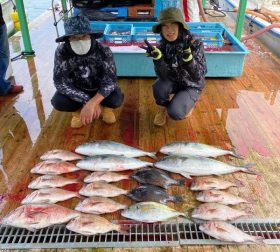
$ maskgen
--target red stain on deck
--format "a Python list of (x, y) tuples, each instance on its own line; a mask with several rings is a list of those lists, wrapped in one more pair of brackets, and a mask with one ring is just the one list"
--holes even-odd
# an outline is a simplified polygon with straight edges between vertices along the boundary
[(185, 185), (186, 187), (190, 187), (192, 183), (193, 179), (190, 179), (186, 178), (185, 181)]

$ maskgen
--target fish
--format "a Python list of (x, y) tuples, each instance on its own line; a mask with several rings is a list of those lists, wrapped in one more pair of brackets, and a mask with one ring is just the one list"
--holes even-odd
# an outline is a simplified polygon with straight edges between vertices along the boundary
[(120, 143), (114, 141), (104, 140), (96, 140), (98, 141), (93, 141), (79, 145), (75, 150), (75, 152), (80, 154), (89, 156), (100, 155), (112, 154), (115, 155), (122, 155), (128, 157), (135, 157), (148, 156), (154, 159), (156, 159), (155, 153), (153, 152), (147, 152), (140, 149), (136, 148)]
[(142, 202), (134, 204), (130, 206), (121, 212), (121, 215), (126, 218), (131, 219), (142, 222), (149, 223), (159, 222), (168, 220), (175, 217), (182, 216), (187, 217), (185, 213), (179, 212), (163, 204), (147, 201), (149, 202)]
[(247, 234), (231, 224), (223, 221), (207, 221), (199, 225), (199, 230), (219, 240), (223, 241), (240, 243), (251, 242), (261, 245), (265, 244), (264, 243), (264, 238), (259, 236), (252, 236)]
[(81, 196), (76, 192), (74, 192), (62, 189), (56, 188), (44, 188), (46, 189), (42, 189), (34, 191), (26, 196), (21, 202), (23, 204), (45, 204), (58, 203), (56, 202), (67, 200), (71, 198), (76, 197), (81, 198)]
[(115, 186), (112, 185), (105, 182), (99, 182), (93, 182), (82, 187), (79, 192), (82, 195), (89, 197), (95, 196), (106, 197), (113, 197), (128, 193), (128, 190), (124, 190)]
[(39, 189), (57, 187), (61, 187), (70, 184), (76, 183), (80, 183), (80, 181), (78, 179), (68, 178), (57, 175), (45, 175), (41, 176), (32, 181), (28, 186), (28, 188), (33, 189)]
[(157, 186), (159, 186), (166, 189), (172, 185), (176, 185), (181, 186), (185, 184), (185, 180), (177, 180), (170, 177), (167, 173), (162, 170), (153, 168), (143, 168), (143, 169), (135, 171), (130, 177), (141, 183), (145, 184), (149, 184)]
[(190, 189), (193, 191), (199, 191), (215, 189), (217, 190), (222, 189), (227, 189), (230, 187), (243, 187), (244, 185), (242, 182), (236, 179), (234, 180), (236, 181), (232, 182), (217, 178), (206, 176), (208, 177), (198, 177), (193, 180)]
[(129, 175), (126, 175), (114, 172), (104, 172), (100, 171), (99, 173), (98, 171), (90, 174), (84, 178), (84, 182), (89, 183), (99, 181), (104, 181), (108, 183), (113, 182), (117, 182), (125, 179), (129, 179)]
[(243, 159), (241, 156), (230, 150), (226, 150), (222, 149), (209, 145), (201, 143), (196, 142), (180, 141), (176, 141), (178, 142), (173, 142), (165, 145), (160, 148), (160, 152), (164, 154), (171, 155), (186, 156), (184, 155), (191, 156), (212, 157), (214, 158), (219, 156), (226, 155), (230, 155), (238, 158), (242, 158)]
[(70, 161), (79, 160), (84, 158), (85, 157), (81, 155), (70, 151), (59, 149), (56, 149), (48, 151), (41, 156), (40, 159), (45, 161), (48, 160), (53, 160)]
[(172, 172), (178, 173), (187, 178), (191, 178), (191, 176), (219, 175), (232, 173), (235, 172), (240, 171), (251, 174), (257, 175), (259, 173), (249, 170), (256, 164), (249, 164), (242, 166), (235, 166), (216, 160), (210, 158), (200, 157), (192, 157), (166, 156), (159, 161), (154, 163), (154, 166), (158, 168)]
[(181, 202), (183, 200), (181, 196), (175, 196), (169, 195), (166, 191), (161, 188), (157, 186), (151, 185), (142, 185), (132, 190), (126, 195), (129, 197), (134, 200), (138, 202), (146, 201), (150, 201), (157, 202), (165, 204), (169, 201), (177, 202)]
[(101, 197), (93, 197), (89, 198), (86, 198), (75, 207), (75, 210), (85, 213), (96, 214), (100, 214), (116, 212), (116, 211), (127, 208), (128, 206), (124, 204), (121, 204), (113, 200), (107, 198)]
[(39, 163), (36, 166), (31, 169), (31, 173), (43, 174), (48, 175), (56, 175), (73, 172), (75, 171), (82, 170), (75, 165), (71, 163), (66, 161), (51, 160), (47, 160)]
[(89, 235), (101, 234), (109, 232), (115, 230), (120, 233), (127, 234), (127, 228), (118, 224), (115, 224), (110, 222), (106, 219), (102, 217), (95, 215), (85, 214), (81, 214), (81, 216), (71, 220), (66, 226), (67, 229), (74, 232), (84, 235), (88, 236)]
[(65, 223), (76, 217), (80, 216), (80, 213), (76, 211), (54, 204), (44, 204), (40, 205), (34, 204), (26, 204), (28, 205), (23, 205), (13, 210), (4, 217), (2, 221), (2, 224), (6, 225), (20, 228), (24, 228), (33, 232), (37, 229), (48, 227), (56, 224), (60, 224)]
[(226, 205), (236, 205), (242, 203), (246, 203), (250, 204), (253, 203), (253, 200), (242, 198), (238, 196), (233, 195), (233, 194), (217, 190), (210, 190), (206, 191), (203, 191), (198, 193), (196, 197), (197, 200), (202, 202), (217, 203), (223, 204)]
[(77, 162), (77, 167), (87, 170), (92, 171), (117, 171), (132, 170), (137, 169), (148, 166), (153, 166), (153, 163), (148, 162), (139, 160), (135, 158), (128, 157), (115, 155), (97, 155), (95, 156), (86, 158)]
[(252, 214), (252, 213), (251, 209), (247, 208), (243, 210), (237, 210), (225, 205), (217, 203), (205, 203), (200, 205), (191, 212), (191, 217), (194, 218), (204, 220), (224, 220), (222, 221), (230, 220), (234, 220), (242, 216), (247, 216)]

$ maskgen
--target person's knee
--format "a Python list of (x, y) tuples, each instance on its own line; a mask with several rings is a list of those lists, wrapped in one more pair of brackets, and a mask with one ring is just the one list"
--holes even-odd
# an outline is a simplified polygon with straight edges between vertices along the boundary
[(113, 97), (115, 98), (111, 100), (110, 103), (110, 107), (114, 109), (120, 107), (122, 104), (124, 99), (124, 95), (121, 91), (120, 93), (117, 93), (119, 94)]
[(170, 106), (167, 109), (167, 110), (169, 117), (173, 119), (174, 120), (180, 120), (184, 119), (186, 115), (186, 111), (182, 108), (178, 107)]

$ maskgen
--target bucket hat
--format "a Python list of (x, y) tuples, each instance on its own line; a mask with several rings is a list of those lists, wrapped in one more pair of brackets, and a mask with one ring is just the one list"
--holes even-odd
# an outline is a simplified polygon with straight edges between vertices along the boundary
[(186, 24), (181, 10), (177, 8), (173, 7), (169, 7), (171, 8), (167, 8), (161, 11), (159, 17), (158, 24), (154, 25), (152, 28), (153, 32), (156, 33), (160, 33), (161, 31), (161, 25), (165, 23), (169, 23), (177, 22), (181, 24), (185, 30), (188, 30), (188, 26)]
[(73, 16), (75, 17), (71, 17), (64, 22), (65, 35), (62, 36), (57, 38), (56, 41), (57, 42), (64, 42), (69, 36), (78, 35), (83, 35), (85, 34), (92, 35), (95, 37), (93, 38), (98, 38), (102, 37), (103, 34), (101, 33), (97, 33), (92, 31), (90, 27), (90, 22), (88, 18), (84, 16)]

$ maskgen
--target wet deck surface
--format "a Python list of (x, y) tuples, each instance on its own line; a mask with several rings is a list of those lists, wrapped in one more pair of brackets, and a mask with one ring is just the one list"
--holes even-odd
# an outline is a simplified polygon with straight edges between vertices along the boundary
[[(149, 151), (156, 151), (164, 144), (178, 140), (197, 141), (228, 149), (235, 148), (238, 153), (244, 156), (245, 160), (229, 159), (225, 157), (219, 159), (225, 161), (230, 161), (235, 164), (256, 163), (254, 170), (260, 172), (260, 176), (237, 173), (233, 175), (222, 176), (229, 179), (238, 178), (244, 182), (245, 188), (229, 189), (232, 193), (257, 199), (252, 207), (255, 213), (253, 218), (280, 218), (280, 187), (279, 178), (280, 156), (280, 63), (268, 51), (255, 41), (248, 42), (247, 46), (251, 52), (246, 58), (243, 75), (239, 78), (208, 78), (206, 87), (191, 116), (187, 119), (178, 122), (169, 120), (166, 126), (160, 128), (153, 125), (153, 118), (156, 111), (156, 106), (153, 100), (151, 87), (154, 78), (119, 79), (119, 83), (125, 94), (124, 104), (117, 111), (118, 122), (113, 125), (106, 125), (99, 119), (92, 124), (79, 129), (70, 129), (70, 114), (55, 111), (50, 104), (50, 100), (55, 90), (52, 80), (53, 57), (56, 44), (53, 42), (56, 36), (52, 17), (46, 16), (39, 24), (34, 26), (30, 31), (33, 47), (37, 57), (26, 60), (19, 60), (13, 63), (13, 69), (16, 82), (24, 85), (24, 92), (16, 96), (0, 97), (0, 160), (2, 164), (0, 168), (0, 218), (17, 207), (28, 192), (27, 186), (37, 175), (31, 174), (30, 169), (39, 162), (39, 158), (45, 151), (57, 148), (72, 150), (78, 145), (93, 139), (108, 139), (117, 141)], [(168, 191), (173, 194), (180, 194), (184, 196), (184, 202), (180, 204), (168, 204), (178, 210), (184, 211), (198, 205), (193, 193), (186, 187), (172, 187)], [(256, 251), (256, 246), (241, 246), (222, 246), (187, 247), (183, 251)], [(125, 189), (135, 187), (138, 183), (126, 180), (115, 184)], [(258, 251), (280, 251), (280, 246), (257, 247)], [(17, 37), (12, 38), (11, 50), (17, 51), (20, 47)], [(155, 248), (142, 251), (179, 251), (179, 248)], [(78, 203), (77, 198), (60, 204), (72, 208)], [(120, 213), (103, 215), (110, 220), (121, 219)], [(115, 199), (122, 203), (130, 204), (133, 202), (124, 196), (120, 196)], [(88, 172), (78, 172), (67, 175), (72, 177), (83, 178)], [(79, 190), (81, 183), (64, 187), (70, 190)], [(114, 251), (131, 251), (128, 249), (114, 249)], [(241, 209), (247, 206), (239, 205)], [(191, 181), (186, 181), (187, 186)], [(179, 174), (173, 176), (179, 178)]]

